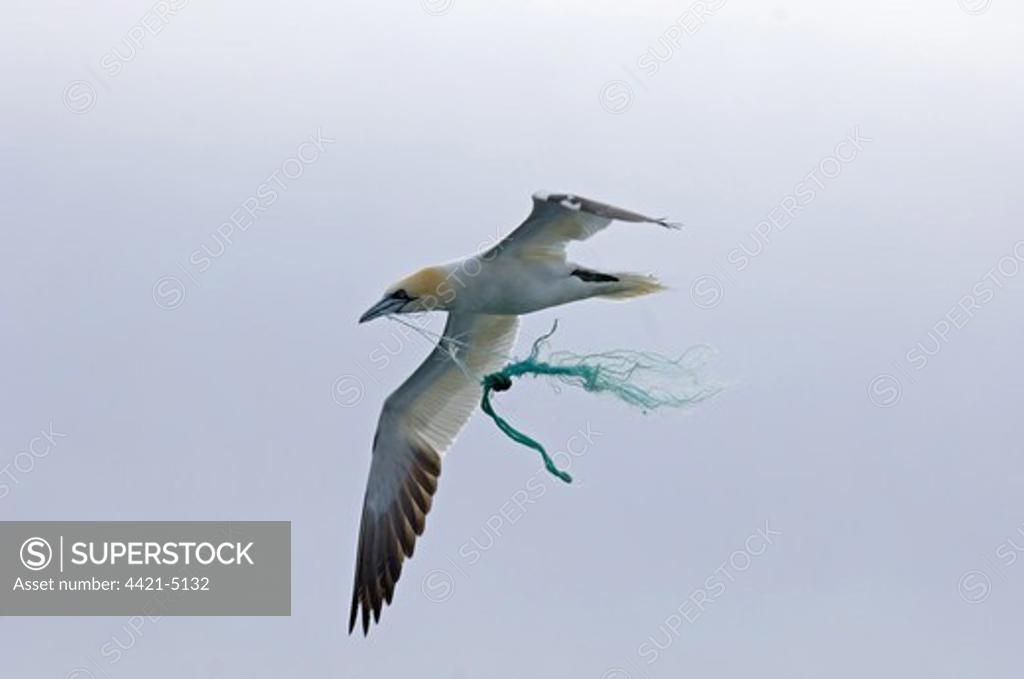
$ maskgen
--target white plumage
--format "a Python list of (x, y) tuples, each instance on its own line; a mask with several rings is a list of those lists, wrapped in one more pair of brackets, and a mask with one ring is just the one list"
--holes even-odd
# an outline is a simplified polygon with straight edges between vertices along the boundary
[(354, 628), (360, 609), (364, 634), (368, 632), (371, 615), (378, 622), (383, 603), (390, 603), (406, 557), (412, 557), (416, 538), (423, 532), (444, 456), (480, 401), (482, 376), (500, 369), (512, 352), (518, 329), (518, 315), (590, 297), (622, 299), (648, 294), (663, 289), (658, 280), (647, 274), (600, 272), (568, 261), (565, 248), (571, 241), (583, 241), (615, 221), (655, 223), (667, 228), (679, 228), (674, 224), (569, 194), (535, 193), (533, 210), (524, 223), (493, 249), (440, 266), (428, 267), (390, 286), (382, 299), (361, 317), (360, 323), (391, 314), (446, 310), (449, 316), (440, 342), (421, 366), (384, 403), (373, 444), (373, 454), (362, 514), (349, 631)]

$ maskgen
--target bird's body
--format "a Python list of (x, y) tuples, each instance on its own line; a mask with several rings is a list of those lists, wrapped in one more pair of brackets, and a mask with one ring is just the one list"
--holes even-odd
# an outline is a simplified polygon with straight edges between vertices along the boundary
[(432, 274), (443, 280), (438, 298), (448, 297), (452, 300), (447, 309), (451, 313), (475, 313), (505, 315), (523, 315), (547, 308), (598, 296), (627, 296), (629, 292), (653, 292), (659, 286), (653, 278), (634, 274), (612, 274), (597, 272), (571, 262), (554, 258), (531, 258), (513, 255), (498, 256), (495, 250), (440, 265)]
[(350, 624), (351, 633), (361, 608), (363, 632), (367, 633), (371, 614), (378, 621), (383, 602), (390, 603), (405, 557), (412, 557), (416, 537), (422, 533), (437, 485), (443, 457), (474, 410), (481, 395), (480, 378), (499, 369), (509, 359), (515, 343), (519, 315), (591, 297), (622, 299), (648, 294), (663, 289), (655, 278), (647, 274), (601, 272), (567, 261), (565, 247), (569, 242), (584, 240), (615, 220), (654, 223), (671, 228), (673, 224), (568, 194), (534, 194), (534, 208), (527, 220), (504, 240), (485, 252), (419, 271), (388, 288), (382, 300), (361, 317), (361, 322), (392, 314), (428, 311), (448, 311), (448, 319), (440, 342), (423, 364), (386, 400), (378, 424), (362, 516)]

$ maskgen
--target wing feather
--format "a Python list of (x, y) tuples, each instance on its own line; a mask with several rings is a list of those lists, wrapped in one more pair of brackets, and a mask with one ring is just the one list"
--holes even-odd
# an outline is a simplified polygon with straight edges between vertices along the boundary
[(427, 359), (385, 402), (374, 440), (372, 459), (360, 526), (349, 627), (351, 633), (361, 612), (363, 634), (368, 633), (371, 615), (378, 622), (383, 603), (391, 604), (404, 559), (413, 556), (416, 537), (422, 535), (440, 474), (443, 457), (475, 409), (481, 394), (479, 380), (484, 374), (499, 369), (513, 348), (518, 327), (518, 317), (450, 313), (445, 329), (444, 337)]
[(572, 194), (555, 194), (539, 192), (533, 195), (533, 209), (525, 221), (505, 239), (483, 255), (484, 259), (506, 252), (530, 259), (556, 259), (564, 262), (566, 245), (571, 242), (586, 240), (615, 220), (628, 222), (651, 223), (667, 228), (680, 229), (680, 224), (652, 217)]

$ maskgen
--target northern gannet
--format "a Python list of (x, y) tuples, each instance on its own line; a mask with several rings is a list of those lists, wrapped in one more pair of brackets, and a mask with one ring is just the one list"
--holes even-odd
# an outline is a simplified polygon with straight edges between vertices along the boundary
[(371, 613), (377, 623), (384, 602), (390, 604), (405, 558), (413, 555), (416, 537), (423, 533), (445, 454), (481, 399), (480, 378), (503, 367), (516, 341), (519, 315), (587, 298), (628, 299), (665, 289), (653, 275), (630, 273), (607, 273), (567, 261), (565, 246), (572, 241), (584, 241), (614, 221), (654, 223), (670, 229), (679, 225), (573, 195), (537, 192), (533, 196), (533, 209), (525, 221), (499, 244), (481, 253), (442, 265), (425, 268), (389, 287), (381, 300), (360, 317), (360, 324), (386, 315), (447, 310), (447, 322), (438, 345), (414, 373), (385, 400), (376, 431), (360, 526), (349, 627), (351, 635), (360, 609), (364, 635), (368, 633)]

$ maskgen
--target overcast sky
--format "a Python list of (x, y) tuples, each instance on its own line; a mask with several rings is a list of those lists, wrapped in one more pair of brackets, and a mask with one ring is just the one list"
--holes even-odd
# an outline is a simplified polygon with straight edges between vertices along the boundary
[[(132, 632), (127, 618), (0, 618), (3, 676), (46, 679), (310, 676), (498, 678), (541, 675), (623, 679), (682, 677), (1018, 677), (1024, 594), (1024, 474), (1020, 353), (1024, 334), (1023, 6), (1013, 0), (757, 1), (540, 3), (427, 0), (391, 3), (128, 2), (10, 2), (0, 29), (4, 97), (0, 97), (0, 475), (2, 520), (292, 520), (293, 615), (286, 618), (163, 618)], [(499, 398), (504, 414), (571, 461), (571, 487), (543, 474), (536, 454), (515, 446), (477, 415), (449, 453), (429, 524), (378, 627), (365, 639), (346, 634), (358, 520), (379, 404), (430, 351), (424, 340), (385, 320), (358, 327), (355, 319), (401, 274), (474, 251), (520, 223), (538, 188), (573, 192), (687, 223), (682, 233), (629, 225), (610, 229), (573, 254), (587, 264), (658, 272), (673, 290), (627, 303), (586, 302), (526, 318), (518, 349), (560, 318), (555, 348), (581, 352), (623, 347), (674, 353), (701, 343), (719, 350), (713, 373), (733, 386), (689, 413), (641, 414), (613, 401), (527, 382)], [(44, 457), (20, 457), (34, 437), (52, 427), (55, 444)], [(115, 663), (100, 651), (116, 639), (126, 649)]]

